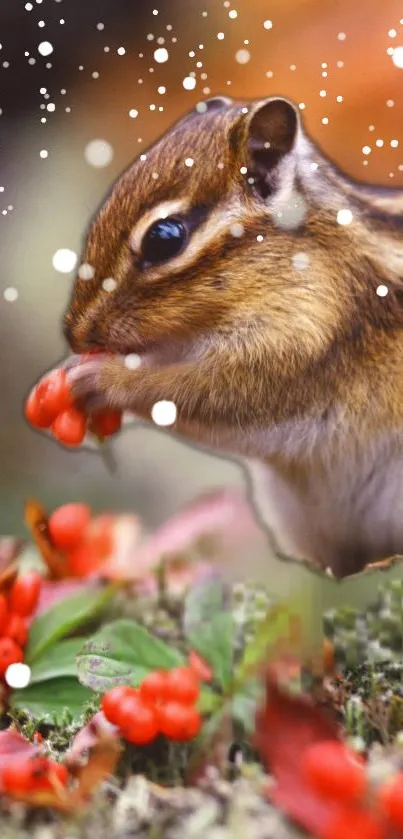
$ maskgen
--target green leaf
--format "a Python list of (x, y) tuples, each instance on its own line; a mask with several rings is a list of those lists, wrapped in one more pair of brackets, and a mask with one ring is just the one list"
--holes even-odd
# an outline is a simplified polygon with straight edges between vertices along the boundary
[(92, 696), (91, 692), (79, 683), (75, 677), (65, 677), (51, 680), (44, 685), (40, 683), (31, 685), (21, 690), (15, 690), (11, 693), (10, 702), (11, 708), (21, 710), (29, 714), (35, 719), (45, 719), (52, 723), (57, 725), (62, 723), (67, 713), (71, 721), (80, 719), (85, 705)]
[(202, 687), (201, 693), (198, 701), (197, 706), (201, 714), (209, 714), (215, 711), (221, 707), (223, 703), (223, 699), (222, 695), (215, 693), (207, 687)]
[(60, 639), (66, 637), (74, 630), (83, 625), (100, 613), (116, 591), (116, 586), (112, 585), (104, 588), (89, 586), (53, 605), (34, 620), (30, 627), (29, 640), (25, 656), (25, 660), (30, 666)]
[(224, 612), (214, 617), (210, 624), (202, 624), (191, 631), (187, 634), (188, 641), (193, 649), (200, 654), (213, 669), (215, 681), (219, 683), (225, 693), (232, 687), (234, 667), (233, 654), (234, 628), (232, 614)]
[(244, 727), (245, 731), (249, 734), (253, 734), (256, 727), (256, 713), (258, 705), (263, 701), (264, 695), (264, 686), (258, 681), (253, 681), (245, 683), (243, 690), (235, 692), (232, 698), (232, 714), (234, 719)]
[(63, 640), (44, 652), (43, 656), (35, 660), (31, 668), (31, 672), (30, 685), (61, 677), (72, 676), (77, 677), (76, 655), (81, 651), (86, 638), (74, 638)]
[(203, 657), (213, 670), (215, 679), (225, 691), (229, 691), (233, 679), (234, 635), (234, 624), (226, 587), (220, 579), (205, 581), (190, 591), (186, 599), (184, 614), (184, 629), (190, 646)]
[(271, 647), (275, 646), (281, 639), (287, 639), (290, 635), (290, 629), (294, 613), (285, 604), (279, 604), (270, 609), (268, 613), (258, 625), (252, 640), (247, 644), (240, 662), (236, 669), (235, 678), (237, 685), (242, 685), (243, 682), (249, 678), (253, 669), (269, 656)]
[(183, 624), (186, 634), (203, 623), (210, 623), (216, 616), (229, 609), (229, 600), (227, 588), (220, 578), (213, 578), (202, 582), (190, 589), (186, 597), (184, 609)]
[(169, 669), (184, 663), (184, 658), (180, 652), (149, 633), (146, 629), (133, 621), (121, 619), (108, 624), (87, 641), (77, 658), (77, 671), (80, 682), (97, 692), (103, 693), (116, 685), (125, 684), (138, 685), (151, 669)]

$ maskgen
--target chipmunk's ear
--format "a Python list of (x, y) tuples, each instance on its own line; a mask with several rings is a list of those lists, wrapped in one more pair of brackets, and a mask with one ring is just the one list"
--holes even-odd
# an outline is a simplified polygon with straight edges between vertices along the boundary
[(255, 178), (255, 186), (265, 199), (275, 188), (279, 175), (279, 164), (293, 150), (299, 126), (299, 116), (296, 107), (286, 99), (280, 98), (271, 98), (251, 105), (244, 117), (242, 135), (242, 153), (248, 168), (249, 174)]

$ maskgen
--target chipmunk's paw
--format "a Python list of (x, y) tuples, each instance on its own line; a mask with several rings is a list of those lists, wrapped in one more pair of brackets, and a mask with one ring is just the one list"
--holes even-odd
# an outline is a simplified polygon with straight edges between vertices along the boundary
[(124, 411), (127, 407), (130, 397), (130, 371), (126, 368), (122, 357), (100, 353), (83, 361), (81, 356), (76, 357), (76, 361), (70, 365), (68, 359), (65, 367), (69, 384), (74, 399), (86, 413), (104, 408), (111, 408)]

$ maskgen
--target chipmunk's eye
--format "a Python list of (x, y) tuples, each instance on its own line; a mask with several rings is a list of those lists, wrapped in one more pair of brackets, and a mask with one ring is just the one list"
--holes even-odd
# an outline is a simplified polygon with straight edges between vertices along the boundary
[(156, 221), (149, 229), (145, 235), (142, 243), (141, 254), (144, 263), (150, 265), (157, 264), (169, 260), (180, 253), (187, 241), (188, 236), (186, 227), (181, 220), (173, 218), (167, 218)]

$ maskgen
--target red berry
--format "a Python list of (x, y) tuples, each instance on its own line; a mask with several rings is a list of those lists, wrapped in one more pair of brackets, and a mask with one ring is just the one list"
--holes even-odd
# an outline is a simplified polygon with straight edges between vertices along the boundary
[(113, 724), (118, 725), (120, 724), (120, 711), (123, 700), (136, 695), (136, 690), (129, 686), (116, 686), (103, 695), (101, 702), (101, 708), (107, 720)]
[(8, 620), (9, 612), (7, 600), (4, 595), (0, 594), (0, 636), (6, 634), (4, 630)]
[(100, 437), (106, 437), (111, 436), (118, 432), (121, 428), (122, 422), (122, 414), (120, 411), (116, 411), (109, 409), (105, 409), (98, 412), (91, 417), (89, 425), (89, 430), (94, 434)]
[(2, 771), (1, 778), (4, 791), (12, 795), (25, 793), (37, 790), (53, 789), (52, 779), (66, 786), (68, 782), (69, 776), (68, 772), (65, 766), (61, 764), (44, 757), (35, 757), (20, 761), (13, 760), (6, 765)]
[(362, 797), (366, 789), (367, 781), (365, 766), (362, 760), (358, 756), (342, 743), (338, 741), (321, 741), (309, 746), (302, 754), (302, 767), (305, 777), (311, 788), (323, 797), (346, 802), (356, 801)]
[(381, 808), (392, 825), (399, 830), (403, 830), (403, 772), (399, 772), (393, 777), (382, 785), (378, 792), (378, 798)]
[(344, 808), (331, 817), (321, 835), (321, 839), (358, 839), (386, 839), (386, 831), (376, 816), (367, 811), (356, 810)]
[(206, 662), (200, 657), (196, 651), (191, 650), (188, 657), (188, 664), (190, 668), (194, 673), (198, 679), (202, 681), (207, 682), (211, 681), (214, 675), (212, 670)]
[(12, 587), (9, 596), (9, 603), (10, 611), (22, 617), (28, 617), (33, 614), (38, 604), (42, 583), (42, 577), (34, 571), (30, 571), (17, 578)]
[(72, 576), (80, 578), (84, 578), (98, 571), (104, 561), (86, 540), (83, 543), (77, 546), (77, 548), (70, 552), (67, 557), (69, 571)]
[(159, 670), (150, 672), (143, 680), (139, 688), (139, 695), (145, 701), (150, 703), (161, 702), (168, 698), (167, 687), (168, 689), (168, 672)]
[(45, 773), (47, 770), (47, 758), (33, 758), (20, 761), (14, 760), (8, 763), (3, 767), (1, 775), (2, 785), (5, 792), (11, 794), (26, 792), (33, 789), (35, 782), (35, 776), (39, 773)]
[(42, 379), (38, 384), (36, 388), (37, 396), (46, 412), (55, 418), (63, 411), (71, 407), (73, 402), (71, 392), (68, 385), (66, 372), (60, 369), (53, 371)]
[(177, 667), (168, 672), (167, 696), (170, 700), (187, 705), (192, 705), (197, 701), (200, 691), (199, 681), (190, 667)]
[(55, 547), (61, 550), (70, 550), (78, 545), (83, 538), (84, 533), (90, 522), (91, 518), (91, 512), (89, 506), (83, 503), (76, 502), (63, 505), (54, 511), (51, 515), (48, 522), (48, 526), (50, 537)]
[(78, 446), (83, 442), (87, 428), (87, 419), (83, 413), (76, 408), (72, 407), (63, 411), (57, 416), (52, 425), (52, 431), (55, 437), (61, 442), (67, 445)]
[(103, 514), (93, 519), (90, 524), (86, 533), (86, 543), (97, 553), (100, 558), (105, 558), (113, 551), (113, 527), (115, 520), (114, 516), (107, 514)]
[(4, 676), (8, 668), (11, 664), (23, 662), (24, 658), (23, 652), (13, 639), (6, 637), (0, 637), (0, 676)]
[(49, 428), (55, 417), (45, 409), (37, 394), (36, 389), (34, 389), (30, 394), (26, 400), (24, 408), (25, 417), (32, 426), (38, 428)]
[(161, 733), (165, 735), (169, 740), (185, 741), (193, 739), (199, 733), (201, 726), (201, 718), (198, 710), (190, 705), (183, 705), (178, 702), (170, 701), (160, 708), (158, 714), (159, 726)]
[(120, 709), (118, 723), (124, 738), (130, 742), (137, 745), (144, 745), (153, 741), (159, 733), (158, 716), (157, 712), (151, 704), (147, 703), (138, 695), (134, 695), (123, 698)]
[(25, 620), (20, 615), (12, 613), (7, 622), (4, 635), (16, 642), (19, 647), (23, 648), (27, 642), (28, 636), (28, 631)]

